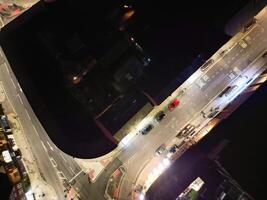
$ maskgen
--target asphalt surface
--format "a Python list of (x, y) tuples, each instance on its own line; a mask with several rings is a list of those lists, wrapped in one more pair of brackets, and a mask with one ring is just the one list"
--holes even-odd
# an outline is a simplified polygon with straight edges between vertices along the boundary
[[(161, 122), (147, 135), (138, 135), (134, 141), (122, 151), (118, 157), (107, 167), (107, 171), (102, 174), (95, 183), (89, 183), (87, 178), (73, 159), (59, 150), (51, 141), (32, 110), (17, 81), (13, 74), (9, 65), (1, 64), (0, 69), (1, 70), (0, 77), (7, 95), (9, 98), (21, 122), (25, 134), (37, 161), (41, 172), (45, 179), (56, 191), (59, 199), (64, 199), (62, 180), (72, 180), (74, 176), (76, 181), (74, 186), (79, 192), (81, 199), (102, 199), (104, 188), (110, 174), (119, 166), (123, 163), (126, 169), (126, 174), (122, 182), (120, 193), (120, 199), (128, 199), (132, 186), (140, 179), (141, 183), (146, 176), (141, 172), (145, 167), (147, 172), (152, 170), (154, 164), (163, 158), (155, 155), (155, 150), (163, 143), (169, 144), (180, 129), (190, 122), (197, 126), (197, 125), (206, 121), (200, 113), (204, 109), (206, 113), (210, 108), (210, 105), (214, 106), (221, 102), (216, 99), (217, 95), (222, 91), (230, 84), (240, 78), (241, 74), (251, 77), (260, 69), (252, 63), (261, 52), (267, 48), (267, 17), (265, 13), (264, 20), (260, 19), (257, 24), (244, 35), (246, 46), (245, 48), (238, 44), (239, 38), (233, 38), (227, 47), (228, 51), (223, 55), (217, 57), (214, 63), (204, 72), (196, 71), (197, 78), (186, 87), (186, 91), (184, 95), (179, 97), (181, 102), (179, 106), (171, 112), (168, 112), (166, 118)], [(252, 70), (247, 72), (247, 67)]]
[[(13, 106), (15, 111), (19, 118), (26, 138), (27, 138), (32, 151), (36, 159), (41, 173), (49, 185), (50, 184), (57, 192), (59, 199), (63, 199), (64, 193), (64, 189), (61, 183), (66, 179), (70, 180), (79, 173), (81, 169), (73, 159), (73, 158), (67, 155), (57, 148), (50, 139), (46, 132), (38, 120), (33, 111), (21, 89), (9, 65), (5, 63), (0, 65), (0, 80), (1, 80), (6, 93), (10, 101)], [(12, 111), (11, 107), (8, 111)]]
[[(218, 57), (213, 64), (192, 83), (186, 90), (185, 94), (179, 98), (181, 103), (176, 109), (168, 113), (165, 119), (147, 135), (139, 135), (135, 141), (123, 152), (119, 155), (119, 159), (121, 159), (128, 170), (122, 183), (120, 197), (122, 199), (127, 199), (129, 191), (132, 183), (136, 183), (137, 175), (142, 176), (141, 179), (145, 179), (147, 175), (147, 173), (140, 174), (140, 169), (144, 168), (145, 164), (149, 166), (143, 171), (151, 172), (155, 165), (155, 164), (148, 165), (151, 163), (158, 163), (153, 160), (159, 160), (155, 154), (155, 150), (163, 143), (168, 144), (185, 125), (189, 123), (197, 126), (206, 121), (200, 113), (203, 109), (206, 113), (213, 107), (223, 104), (225, 100), (216, 98), (226, 87), (239, 79), (243, 78), (239, 75), (247, 76), (249, 80), (259, 68), (254, 65), (258, 65), (263, 68), (267, 68), (261, 63), (252, 63), (257, 57), (257, 56), (267, 48), (267, 18), (265, 14), (264, 21), (259, 22), (251, 29), (247, 31), (243, 37), (247, 45), (245, 48), (241, 47), (236, 38), (233, 39), (235, 42), (225, 49), (229, 50), (223, 55)], [(144, 180), (140, 181), (144, 184)]]

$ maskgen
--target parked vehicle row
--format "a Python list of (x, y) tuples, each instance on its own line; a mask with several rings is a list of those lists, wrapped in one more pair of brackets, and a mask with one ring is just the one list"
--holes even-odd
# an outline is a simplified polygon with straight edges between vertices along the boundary
[(190, 124), (189, 124), (186, 126), (180, 131), (179, 130), (178, 134), (175, 136), (179, 138), (186, 137), (195, 130), (195, 126)]
[(208, 67), (214, 63), (214, 60), (212, 59), (210, 59), (207, 61), (200, 67), (201, 71), (205, 71)]
[(237, 88), (237, 85), (233, 85), (235, 86), (227, 86), (219, 95), (219, 97), (223, 97), (224, 95), (227, 96), (236, 88)]
[(180, 103), (180, 102), (176, 97), (168, 106), (169, 111), (173, 111)]
[(171, 148), (170, 148), (168, 153), (167, 154), (167, 158), (171, 160), (172, 160), (176, 157), (175, 156), (179, 150), (181, 147), (182, 149), (182, 146), (187, 142), (183, 141), (182, 142), (177, 145), (177, 144), (172, 145)]
[[(145, 126), (145, 127), (138, 131), (143, 135), (145, 135), (149, 133), (154, 127), (155, 126), (151, 123), (150, 123)], [(180, 102), (176, 97), (168, 106), (168, 110), (171, 111), (173, 111), (180, 103)], [(155, 116), (155, 118), (156, 122), (160, 122), (165, 118), (166, 114), (164, 111), (159, 111)]]
[(142, 135), (146, 135), (147, 134), (152, 130), (154, 126), (152, 124), (148, 124), (148, 125), (144, 127), (144, 128), (139, 131)]

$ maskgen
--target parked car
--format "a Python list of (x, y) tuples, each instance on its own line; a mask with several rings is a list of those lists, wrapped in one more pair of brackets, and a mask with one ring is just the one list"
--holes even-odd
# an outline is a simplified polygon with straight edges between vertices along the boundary
[(172, 145), (170, 149), (169, 150), (169, 151), (167, 155), (168, 158), (172, 158), (171, 157), (177, 150), (178, 149), (178, 145), (174, 144), (175, 145)]
[(181, 132), (180, 130), (176, 136), (178, 138), (180, 138), (185, 134), (186, 130), (185, 128), (181, 130)]
[(212, 118), (218, 114), (219, 112), (219, 110), (215, 110), (213, 111), (209, 114), (207, 116), (208, 118)]
[(243, 40), (241, 40), (237, 43), (244, 49), (249, 45)]
[(151, 131), (154, 126), (151, 124), (149, 124), (140, 131), (142, 135), (145, 135)]
[(180, 102), (177, 98), (175, 99), (168, 105), (168, 109), (171, 111), (175, 109), (180, 103)]
[(205, 71), (210, 65), (214, 63), (214, 60), (212, 59), (210, 59), (204, 63), (201, 67), (201, 69), (200, 67), (201, 71)]
[(252, 18), (244, 27), (244, 32), (245, 32), (252, 28), (253, 26), (257, 21), (255, 18)]
[(155, 117), (156, 121), (160, 122), (166, 115), (163, 111), (161, 111), (157, 113)]
[(166, 145), (165, 144), (161, 144), (156, 150), (157, 151), (155, 151), (158, 156), (162, 154), (166, 149)]
[(178, 138), (185, 137), (189, 134), (194, 131), (195, 127), (194, 125), (189, 124), (187, 125), (180, 131), (179, 132), (176, 136)]

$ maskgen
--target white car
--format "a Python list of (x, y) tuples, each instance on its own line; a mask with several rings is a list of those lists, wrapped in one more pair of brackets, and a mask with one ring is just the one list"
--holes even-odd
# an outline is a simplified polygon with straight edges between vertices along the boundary
[(242, 48), (246, 48), (248, 46), (246, 42), (244, 40), (240, 40), (238, 43)]

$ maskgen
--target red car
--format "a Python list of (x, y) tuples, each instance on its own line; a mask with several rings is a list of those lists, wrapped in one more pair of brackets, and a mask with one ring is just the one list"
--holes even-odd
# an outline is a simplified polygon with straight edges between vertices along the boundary
[(168, 106), (168, 109), (171, 111), (179, 105), (180, 101), (178, 99), (174, 99)]

